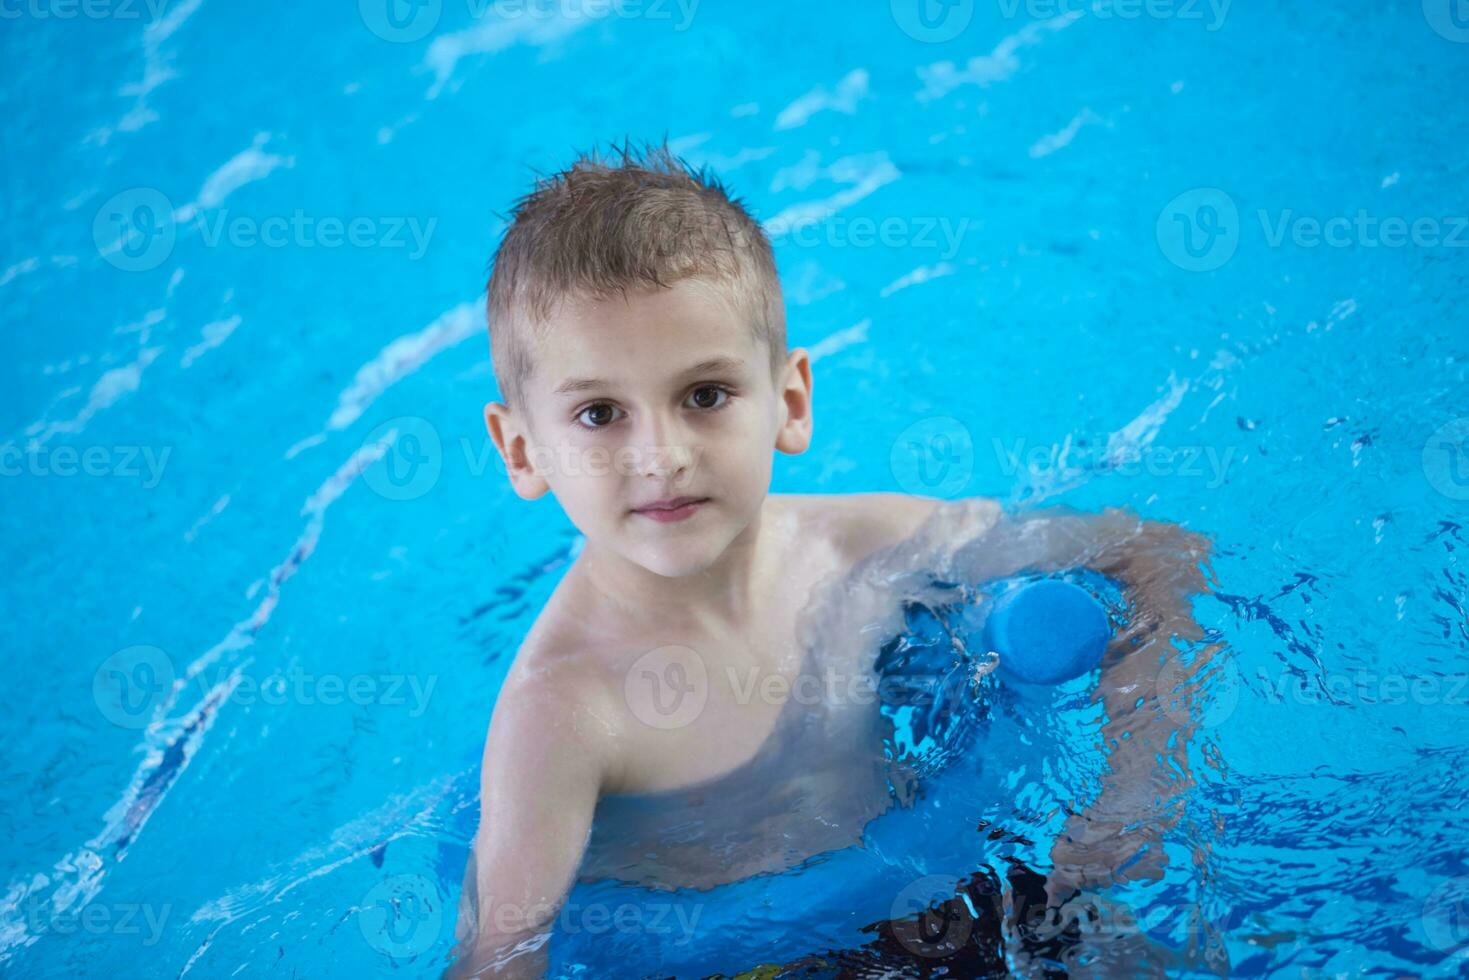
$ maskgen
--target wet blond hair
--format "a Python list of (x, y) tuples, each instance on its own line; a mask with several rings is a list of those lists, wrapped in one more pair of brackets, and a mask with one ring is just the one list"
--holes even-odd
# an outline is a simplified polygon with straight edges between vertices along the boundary
[(707, 169), (694, 170), (663, 144), (637, 151), (614, 147), (611, 160), (596, 153), (581, 154), (567, 170), (537, 179), (534, 189), (516, 202), (494, 259), (486, 292), (493, 367), (504, 401), (515, 410), (523, 407), (526, 381), (532, 376), (538, 331), (565, 297), (572, 295), (603, 299), (635, 289), (663, 288), (694, 277), (711, 282), (769, 351), (773, 378), (786, 358), (784, 305), (772, 249), (763, 228)]

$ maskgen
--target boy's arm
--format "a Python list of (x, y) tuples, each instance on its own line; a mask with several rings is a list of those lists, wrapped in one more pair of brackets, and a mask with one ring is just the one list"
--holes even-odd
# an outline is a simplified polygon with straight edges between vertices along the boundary
[[(1055, 868), (1046, 885), (1049, 897), (1065, 896), (1073, 886), (1090, 887), (1123, 878), (1159, 875), (1162, 867), (1161, 837), (1179, 818), (1172, 802), (1194, 784), (1186, 750), (1197, 726), (1188, 708), (1189, 684), (1175, 691), (1173, 681), (1186, 679), (1182, 670), (1164, 670), (1174, 653), (1172, 637), (1191, 643), (1205, 635), (1192, 615), (1190, 596), (1208, 588), (1203, 572), (1212, 548), (1208, 539), (1171, 523), (1148, 521), (1116, 507), (1095, 515), (1059, 507), (1005, 517), (994, 499), (973, 498), (950, 501), (899, 494), (866, 494), (858, 501), (861, 554), (901, 541), (901, 547), (879, 551), (875, 560), (898, 559), (891, 572), (906, 571), (973, 585), (1020, 572), (1089, 567), (1123, 584), (1129, 621), (1108, 646), (1094, 698), (1104, 701), (1107, 719), (1102, 729), (1110, 768), (1097, 799), (1080, 812), (1070, 813), (1051, 853)], [(1215, 643), (1201, 650), (1188, 672), (1196, 678), (1222, 645)]]
[[(1190, 596), (1207, 590), (1204, 572), (1212, 547), (1208, 539), (1171, 523), (1145, 521), (1134, 513), (1114, 508), (1095, 515), (1058, 508), (1029, 513), (968, 546), (966, 581), (974, 582), (1023, 569), (1050, 570), (1085, 566), (1121, 582), (1128, 605), (1128, 622), (1108, 646), (1094, 698), (1103, 701), (1107, 715), (1102, 731), (1110, 765), (1097, 798), (1081, 811), (1070, 813), (1051, 853), (1055, 869), (1048, 879), (1048, 896), (1054, 903), (1074, 888), (1101, 886), (1118, 879), (1157, 878), (1163, 870), (1162, 836), (1180, 818), (1176, 802), (1194, 783), (1186, 749), (1197, 727), (1186, 700), (1192, 684), (1173, 690), (1185, 672), (1169, 665), (1175, 653), (1172, 638), (1194, 643), (1205, 636), (1192, 614)], [(1204, 647), (1188, 672), (1196, 676), (1221, 645)]]
[(1115, 511), (1103, 515), (1103, 530), (1114, 539), (1099, 569), (1125, 584), (1131, 620), (1109, 648), (1096, 695), (1105, 705), (1104, 741), (1109, 751), (1109, 768), (1097, 798), (1082, 811), (1069, 815), (1051, 853), (1056, 868), (1047, 890), (1053, 901), (1071, 886), (1086, 888), (1118, 880), (1161, 877), (1165, 861), (1161, 839), (1179, 821), (1184, 796), (1195, 784), (1187, 749), (1198, 727), (1190, 703), (1201, 673), (1223, 644), (1205, 645), (1186, 669), (1175, 662), (1174, 640), (1196, 644), (1205, 634), (1193, 616), (1190, 597), (1208, 590), (1205, 574), (1211, 552), (1209, 539), (1171, 524), (1142, 521), (1135, 516)]
[[(446, 980), (470, 977), (542, 977), (546, 972), (551, 928), (581, 861), (606, 770), (604, 753), (587, 709), (567, 700), (552, 684), (533, 680), (502, 691), (493, 713), (484, 755), (481, 786), (481, 820), (469, 861), (456, 932), (456, 961), (445, 974)], [(510, 953), (523, 944), (523, 950), (511, 958)]]
[[(1128, 622), (1107, 648), (1094, 698), (1104, 701), (1107, 719), (1102, 729), (1110, 766), (1097, 799), (1080, 812), (1070, 813), (1051, 854), (1055, 868), (1046, 885), (1052, 898), (1119, 878), (1152, 877), (1162, 873), (1161, 836), (1179, 817), (1172, 802), (1194, 784), (1186, 750), (1196, 726), (1186, 703), (1188, 689), (1174, 691), (1172, 681), (1184, 679), (1182, 670), (1165, 670), (1173, 654), (1172, 637), (1188, 642), (1204, 638), (1192, 615), (1190, 596), (1207, 589), (1202, 569), (1211, 551), (1208, 539), (1170, 523), (1145, 521), (1134, 513), (1113, 508), (1094, 515), (1060, 507), (1002, 516), (998, 502), (980, 497), (950, 501), (897, 494), (869, 494), (862, 499), (862, 525), (879, 540), (903, 540), (903, 546), (881, 557), (898, 556), (900, 569), (972, 585), (1021, 572), (1089, 567), (1122, 584), (1128, 605)], [(1220, 647), (1214, 644), (1202, 650), (1189, 671), (1196, 675)]]

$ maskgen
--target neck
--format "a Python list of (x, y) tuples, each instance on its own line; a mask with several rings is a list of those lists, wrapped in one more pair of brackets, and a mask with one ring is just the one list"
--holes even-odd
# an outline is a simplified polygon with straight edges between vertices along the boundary
[(765, 505), (717, 559), (705, 568), (683, 577), (662, 576), (588, 540), (576, 562), (587, 584), (603, 599), (619, 610), (646, 622), (650, 620), (671, 628), (696, 627), (740, 630), (750, 622), (756, 584), (760, 579), (759, 570), (770, 548), (772, 535), (764, 518)]

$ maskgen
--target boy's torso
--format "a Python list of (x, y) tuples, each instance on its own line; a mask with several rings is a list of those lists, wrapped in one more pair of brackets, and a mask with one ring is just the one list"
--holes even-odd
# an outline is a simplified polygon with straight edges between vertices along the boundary
[[(547, 604), (516, 660), (512, 673), (550, 678), (567, 705), (576, 705), (574, 724), (592, 725), (604, 757), (602, 794), (636, 794), (671, 790), (719, 778), (753, 759), (777, 726), (788, 697), (812, 690), (811, 672), (838, 689), (870, 671), (876, 644), (901, 627), (901, 610), (883, 603), (881, 594), (851, 585), (849, 574), (862, 560), (910, 537), (933, 511), (936, 501), (893, 494), (772, 495), (762, 517), (777, 546), (768, 580), (757, 584), (747, 627), (737, 636), (728, 628), (668, 625), (599, 610), (566, 581)], [(651, 671), (690, 688), (700, 687), (698, 708), (671, 724), (650, 715), (649, 704), (637, 691), (637, 674)], [(875, 713), (872, 701), (855, 701), (842, 708)], [(811, 622), (822, 624), (819, 645), (807, 633)]]

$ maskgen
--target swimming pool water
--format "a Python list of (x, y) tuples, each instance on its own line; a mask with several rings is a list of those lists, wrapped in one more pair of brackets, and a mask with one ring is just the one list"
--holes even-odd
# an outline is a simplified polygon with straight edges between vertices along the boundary
[[(776, 492), (887, 490), (1136, 510), (1214, 539), (1215, 590), (1195, 601), (1196, 616), (1229, 651), (1200, 694), (1193, 789), (1164, 881), (1118, 892), (1163, 944), (1214, 936), (1238, 976), (1463, 975), (1468, 934), (1465, 503), (1469, 499), (1467, 21), (1452, 0), (1332, 4), (833, 3), (263, 3), (24, 0), (0, 5), (5, 194), (0, 195), (0, 529), (7, 580), (0, 604), (10, 695), (0, 721), (0, 972), (14, 976), (437, 975), (449, 950), (488, 712), (516, 645), (578, 546), (552, 499), (525, 504), (510, 492), (481, 427), (480, 406), (495, 395), (478, 295), (508, 207), (533, 181), (597, 142), (661, 138), (719, 175), (772, 229), (792, 337), (815, 357), (816, 431), (810, 452), (776, 460)], [(903, 891), (995, 852), (977, 821), (1043, 832), (1042, 806), (1095, 764), (1096, 708), (1069, 687), (1047, 704), (990, 716), (984, 761), (959, 751), (920, 805), (874, 823), (865, 843), (800, 872), (743, 882), (700, 897), (697, 926), (659, 934), (651, 898), (614, 886), (584, 889), (581, 907), (633, 904), (638, 923), (601, 932), (585, 917), (557, 933), (556, 964), (568, 973), (726, 974), (861, 942), (860, 927), (890, 916)]]

